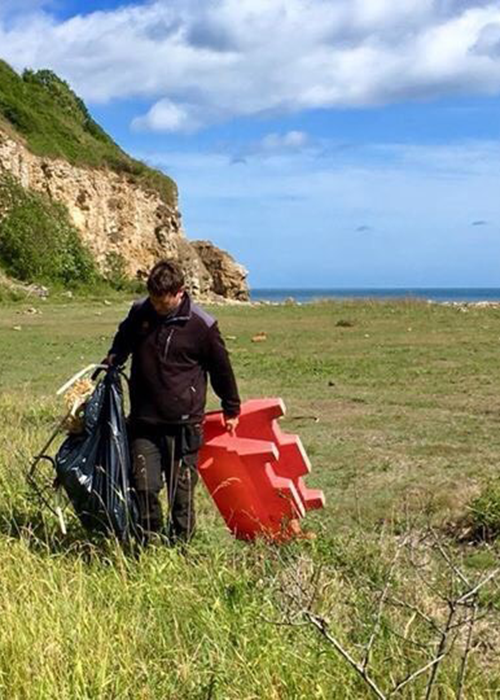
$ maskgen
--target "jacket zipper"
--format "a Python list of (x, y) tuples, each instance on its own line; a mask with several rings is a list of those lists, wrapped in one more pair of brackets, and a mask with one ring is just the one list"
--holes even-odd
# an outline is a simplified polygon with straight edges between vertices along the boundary
[(163, 358), (164, 362), (167, 358), (168, 352), (171, 342), (172, 337), (175, 330), (176, 329), (172, 328), (166, 340), (165, 345)]

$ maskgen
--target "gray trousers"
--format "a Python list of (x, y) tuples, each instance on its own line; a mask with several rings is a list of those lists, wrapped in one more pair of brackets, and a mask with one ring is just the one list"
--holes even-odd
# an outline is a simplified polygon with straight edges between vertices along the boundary
[(165, 485), (168, 510), (166, 526), (166, 533), (171, 541), (188, 541), (194, 533), (196, 522), (194, 499), (194, 491), (199, 478), (197, 468), (198, 452), (202, 439), (201, 425), (185, 426), (178, 430), (166, 432), (159, 428), (134, 430), (131, 443), (133, 480), (139, 507), (139, 525), (145, 542), (155, 533), (164, 532), (164, 518), (161, 500), (161, 491)]

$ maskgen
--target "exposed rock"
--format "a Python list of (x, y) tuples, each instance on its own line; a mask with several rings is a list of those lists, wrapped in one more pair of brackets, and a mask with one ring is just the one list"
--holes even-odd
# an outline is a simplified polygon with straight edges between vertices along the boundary
[(156, 191), (142, 186), (131, 180), (127, 174), (115, 172), (109, 169), (95, 169), (72, 165), (64, 160), (39, 157), (30, 152), (23, 143), (0, 130), (0, 171), (7, 171), (18, 180), (23, 187), (44, 193), (67, 207), (71, 220), (80, 233), (82, 239), (93, 255), (100, 270), (105, 273), (118, 255), (123, 264), (123, 271), (129, 278), (144, 278), (155, 263), (164, 258), (174, 258), (181, 262), (185, 271), (187, 286), (194, 296), (208, 298), (218, 295), (235, 299), (248, 299), (248, 290), (245, 283), (246, 271), (227, 254), (208, 243), (202, 246), (210, 271), (198, 253), (198, 246), (193, 246), (186, 238), (181, 225), (181, 216), (176, 201), (171, 205), (167, 204)]
[(235, 261), (233, 257), (226, 252), (218, 248), (208, 241), (200, 241), (192, 241), (191, 244), (198, 254), (211, 279), (211, 286), (209, 291), (216, 295), (229, 299), (241, 301), (249, 301), (249, 291), (246, 279), (248, 275), (247, 270), (241, 265)]
[(23, 294), (27, 297), (33, 296), (45, 300), (49, 295), (49, 291), (46, 286), (35, 284), (24, 284), (16, 280), (14, 280), (8, 277), (0, 270), (0, 286), (12, 292), (19, 294)]
[(187, 282), (187, 286), (194, 297), (203, 298), (210, 297), (213, 285), (212, 278), (193, 244), (184, 238), (179, 236), (177, 247), (178, 255), (176, 256), (182, 263)]

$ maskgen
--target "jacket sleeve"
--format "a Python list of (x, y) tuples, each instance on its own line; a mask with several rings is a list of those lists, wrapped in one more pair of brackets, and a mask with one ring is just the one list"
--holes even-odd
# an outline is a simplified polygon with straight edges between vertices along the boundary
[(130, 310), (128, 315), (120, 324), (117, 332), (113, 340), (112, 345), (108, 352), (108, 356), (111, 354), (116, 355), (114, 364), (119, 365), (124, 365), (133, 349), (134, 332), (136, 325), (136, 319), (140, 302), (135, 302)]
[(221, 404), (224, 414), (229, 417), (239, 416), (241, 403), (235, 377), (228, 353), (216, 322), (209, 329), (207, 335), (205, 361), (211, 384), (216, 394), (221, 400)]

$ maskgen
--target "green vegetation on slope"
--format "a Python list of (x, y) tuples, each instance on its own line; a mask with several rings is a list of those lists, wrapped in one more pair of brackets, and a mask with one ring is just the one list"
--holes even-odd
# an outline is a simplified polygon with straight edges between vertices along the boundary
[(0, 211), (4, 212), (0, 222), (0, 266), (10, 275), (20, 280), (30, 282), (34, 281), (74, 285), (89, 283), (97, 278), (97, 271), (91, 255), (82, 244), (78, 232), (70, 222), (66, 208), (62, 205), (41, 194), (25, 190), (7, 173), (0, 177)]
[(128, 156), (118, 146), (91, 117), (84, 103), (71, 89), (67, 83), (48, 70), (32, 71), (27, 69), (21, 77), (7, 64), (0, 60), (0, 127), (22, 136), (30, 150), (37, 155), (53, 158), (62, 158), (75, 165), (101, 168), (107, 167), (117, 172), (126, 173), (132, 181), (157, 191), (166, 203), (173, 204), (176, 200), (177, 192), (175, 183), (167, 176)]

